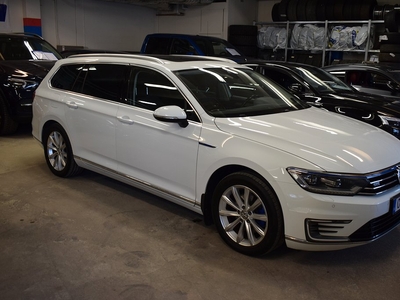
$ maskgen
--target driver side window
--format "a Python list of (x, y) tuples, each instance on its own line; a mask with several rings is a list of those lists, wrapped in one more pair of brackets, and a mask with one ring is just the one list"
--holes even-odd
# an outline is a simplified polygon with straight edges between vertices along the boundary
[(160, 73), (152, 70), (141, 68), (132, 72), (132, 80), (133, 84), (128, 101), (128, 103), (134, 106), (153, 111), (162, 106), (176, 105), (185, 110), (189, 120), (199, 121), (196, 115), (191, 107), (175, 85), (166, 77)]

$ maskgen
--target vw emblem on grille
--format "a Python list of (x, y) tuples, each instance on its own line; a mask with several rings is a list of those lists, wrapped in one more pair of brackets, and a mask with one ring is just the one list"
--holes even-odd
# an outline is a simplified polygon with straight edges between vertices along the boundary
[(400, 165), (398, 165), (396, 166), (397, 174), (397, 178), (400, 184)]

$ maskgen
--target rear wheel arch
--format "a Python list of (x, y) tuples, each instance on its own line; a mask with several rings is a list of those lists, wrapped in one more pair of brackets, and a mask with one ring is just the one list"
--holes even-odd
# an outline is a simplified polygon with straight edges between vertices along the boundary
[(41, 141), (43, 146), (46, 163), (53, 174), (60, 177), (69, 177), (77, 175), (81, 173), (84, 170), (76, 164), (73, 153), (73, 149), (71, 144), (67, 133), (63, 126), (59, 123), (55, 121), (49, 121), (45, 123), (42, 129), (41, 137)]
[(63, 127), (62, 125), (57, 122), (53, 120), (49, 120), (51, 121), (47, 121), (42, 127), (41, 132), (41, 143), (44, 144), (45, 135), (47, 131), (52, 125), (57, 124), (62, 127)]

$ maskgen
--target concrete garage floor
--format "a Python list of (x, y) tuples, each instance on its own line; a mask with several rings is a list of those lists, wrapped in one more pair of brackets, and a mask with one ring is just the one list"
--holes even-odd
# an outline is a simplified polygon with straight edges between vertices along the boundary
[(267, 257), (253, 258), (236, 253), (224, 244), (213, 227), (206, 227), (198, 215), (168, 202), (113, 180), (88, 171), (77, 177), (69, 179), (56, 178), (47, 168), (40, 145), (30, 136), (30, 127), (24, 127), (14, 136), (0, 137), (0, 299), (7, 299), (168, 299), (177, 300), (222, 299), (308, 299), (400, 299), (400, 227), (375, 242), (361, 247), (333, 252), (306, 252), (291, 250), (283, 247)]

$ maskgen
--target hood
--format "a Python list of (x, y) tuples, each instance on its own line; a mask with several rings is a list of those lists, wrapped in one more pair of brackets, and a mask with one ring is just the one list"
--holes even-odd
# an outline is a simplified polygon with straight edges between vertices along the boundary
[(360, 100), (368, 103), (385, 105), (386, 104), (395, 103), (399, 104), (400, 102), (392, 97), (385, 97), (383, 96), (366, 93), (360, 92), (354, 91), (356, 92), (342, 91), (337, 91), (337, 95), (354, 100)]
[(0, 61), (0, 65), (4, 72), (8, 74), (17, 77), (22, 77), (20, 76), (28, 77), (26, 76), (37, 78), (41, 81), (46, 75), (55, 63), (57, 61), (43, 60), (29, 60), (31, 61), (23, 60), (15, 60), (13, 61)]
[[(327, 171), (347, 173), (368, 173), (391, 166), (399, 162), (400, 141), (391, 135), (377, 128), (356, 120), (316, 108), (309, 108), (297, 111), (251, 117), (231, 118), (216, 118), (215, 123), (218, 128), (233, 135), (264, 144), (299, 157)], [(385, 145), (384, 154), (381, 145)]]
[(395, 117), (400, 118), (400, 101), (394, 98), (385, 97), (362, 93), (342, 92), (338, 92), (334, 94), (330, 93), (321, 93), (318, 95), (322, 100), (323, 105), (325, 103), (335, 104), (339, 106), (346, 106), (364, 109), (368, 111), (376, 111), (380, 114)]

